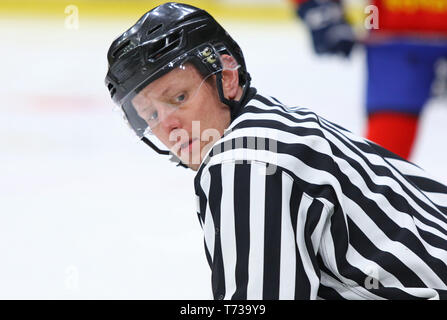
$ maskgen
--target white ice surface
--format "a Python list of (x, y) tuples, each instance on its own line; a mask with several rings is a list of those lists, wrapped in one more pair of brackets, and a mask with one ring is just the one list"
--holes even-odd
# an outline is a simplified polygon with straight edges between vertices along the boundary
[[(103, 81), (106, 70), (106, 51), (111, 41), (135, 21), (95, 22), (81, 20), (79, 30), (65, 30), (63, 19), (44, 22), (1, 19), (0, 28), (2, 37), (0, 91), (3, 100), (0, 106), (0, 299), (22, 298), (29, 299), (210, 299), (210, 273), (205, 256), (201, 229), (196, 214), (193, 184), (194, 173), (174, 166), (165, 158), (155, 154), (143, 144), (135, 140), (112, 111), (112, 105)], [(298, 23), (258, 25), (222, 22), (243, 48), (254, 86), (265, 94), (273, 95), (284, 102), (308, 107), (327, 118), (360, 134), (363, 130), (364, 52), (357, 50), (351, 60), (314, 57), (306, 34)], [(440, 179), (447, 183), (446, 155), (447, 102), (431, 102), (425, 113), (413, 160)]]

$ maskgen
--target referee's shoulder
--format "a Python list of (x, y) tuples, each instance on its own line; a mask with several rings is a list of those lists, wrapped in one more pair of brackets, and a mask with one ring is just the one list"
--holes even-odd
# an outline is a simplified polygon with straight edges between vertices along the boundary
[(272, 96), (263, 95), (258, 92), (244, 107), (237, 118), (231, 123), (230, 128), (234, 130), (244, 127), (264, 127), (286, 131), (294, 131), (293, 128), (310, 129), (321, 129), (320, 118), (315, 112), (305, 107), (285, 104)]
[[(274, 98), (256, 94), (246, 105), (243, 110), (227, 129), (222, 137), (213, 146), (201, 165), (199, 176), (208, 171), (211, 167), (227, 163), (244, 164), (258, 163), (265, 164), (269, 169), (271, 165), (289, 171), (294, 171), (298, 161), (313, 162), (312, 158), (319, 161), (323, 153), (327, 159), (332, 152), (321, 129), (318, 116), (308, 109), (299, 107), (288, 107)], [(331, 166), (332, 162), (328, 159), (325, 164)]]
[[(310, 146), (328, 145), (330, 138), (326, 133), (324, 121), (319, 115), (309, 108), (284, 104), (274, 97), (260, 94), (259, 91), (247, 104), (243, 109), (239, 116), (231, 123), (230, 130), (226, 132), (226, 138), (247, 136), (248, 137), (255, 135), (261, 137), (265, 137), (283, 144), (304, 144)], [(332, 153), (325, 146), (326, 152)], [(344, 129), (342, 127), (335, 130)], [(290, 149), (286, 151), (294, 152)]]

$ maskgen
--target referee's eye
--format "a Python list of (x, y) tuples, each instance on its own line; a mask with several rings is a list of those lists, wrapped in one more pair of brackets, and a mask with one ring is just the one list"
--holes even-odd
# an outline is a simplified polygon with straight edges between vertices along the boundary
[(182, 103), (184, 102), (186, 98), (185, 94), (181, 94), (179, 95), (175, 98), (176, 103), (177, 102), (178, 103)]
[(149, 121), (154, 121), (158, 120), (158, 111), (155, 111), (151, 113), (149, 119)]

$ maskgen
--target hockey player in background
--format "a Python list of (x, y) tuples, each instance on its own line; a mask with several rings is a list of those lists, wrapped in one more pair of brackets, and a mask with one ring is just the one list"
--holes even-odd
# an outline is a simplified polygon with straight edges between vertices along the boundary
[[(410, 157), (417, 133), (421, 113), (431, 94), (431, 89), (435, 76), (435, 65), (440, 59), (447, 58), (447, 0), (421, 0), (417, 1), (395, 0), (373, 0), (368, 3), (374, 5), (377, 16), (373, 17), (376, 21), (366, 40), (367, 67), (366, 102), (367, 123), (366, 137), (406, 159)], [(296, 12), (310, 30), (314, 49), (317, 54), (338, 54), (348, 57), (356, 40), (353, 30), (346, 21), (341, 0), (294, 0), (297, 6)]]
[[(184, 4), (166, 3), (151, 10), (112, 43), (108, 52), (109, 69), (105, 81), (113, 101), (122, 109), (126, 121), (139, 138), (159, 153), (172, 155), (181, 160), (181, 164), (198, 172), (194, 180), (198, 217), (204, 233), (205, 254), (210, 266), (213, 297), (219, 299), (436, 299), (447, 298), (447, 187), (429, 178), (423, 170), (379, 146), (352, 133), (304, 108), (289, 107), (253, 88), (240, 47), (206, 11)], [(288, 79), (275, 78), (279, 83)]]

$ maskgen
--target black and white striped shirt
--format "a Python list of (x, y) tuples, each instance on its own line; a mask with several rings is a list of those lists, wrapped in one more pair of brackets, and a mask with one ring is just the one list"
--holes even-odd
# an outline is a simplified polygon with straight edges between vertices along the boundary
[(208, 153), (195, 178), (195, 188), (198, 201), (198, 216), (204, 232), (206, 256), (212, 271), (212, 290), (215, 299), (447, 299), (447, 187), (431, 178), (421, 169), (373, 143), (355, 135), (306, 109), (286, 107), (275, 99), (256, 94), (246, 105), (221, 138)]

